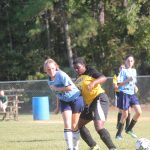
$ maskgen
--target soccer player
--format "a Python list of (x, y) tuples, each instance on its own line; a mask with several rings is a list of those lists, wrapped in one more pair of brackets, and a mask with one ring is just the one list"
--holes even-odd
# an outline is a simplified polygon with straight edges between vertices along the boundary
[(93, 139), (89, 131), (85, 126), (88, 123), (93, 120), (95, 128), (100, 137), (105, 144), (109, 149), (110, 150), (116, 150), (116, 148), (112, 141), (112, 140), (108, 131), (104, 127), (108, 111), (109, 105), (109, 101), (108, 97), (103, 89), (102, 90), (101, 84), (102, 84), (107, 80), (105, 76), (100, 73), (95, 69), (92, 67), (88, 66), (84, 60), (84, 59), (79, 57), (75, 59), (73, 63), (75, 71), (77, 72), (79, 76), (75, 82), (78, 87), (81, 91), (84, 100), (86, 105), (84, 109), (81, 113), (79, 121), (78, 126), (80, 130), (80, 134), (83, 140), (87, 143), (91, 150), (97, 150), (101, 149), (99, 147)]
[(124, 125), (125, 121), (128, 116), (128, 110), (131, 105), (135, 112), (135, 114), (129, 125), (126, 130), (127, 131), (125, 132), (134, 138), (138, 137), (133, 133), (133, 131), (132, 130), (139, 118), (142, 112), (139, 102), (139, 101), (135, 93), (135, 89), (136, 85), (135, 85), (137, 81), (136, 78), (137, 74), (136, 73), (136, 69), (132, 68), (134, 67), (134, 63), (135, 61), (133, 56), (132, 55), (128, 55), (125, 60), (125, 64), (126, 68), (121, 70), (118, 77), (119, 94), (119, 102), (118, 106), (122, 111), (122, 116), (118, 126), (118, 130), (116, 134), (116, 139), (122, 140), (122, 135), (121, 135)]
[[(115, 96), (115, 105), (118, 109), (117, 122), (116, 128), (118, 129), (118, 127), (121, 117), (122, 114), (121, 109), (118, 108), (119, 98), (119, 91), (117, 83), (118, 77), (120, 71), (125, 68), (125, 65), (123, 64), (119, 67), (120, 68), (115, 70), (115, 74), (113, 78), (113, 84)], [(129, 127), (130, 119), (130, 107), (128, 110), (128, 116), (126, 120), (126, 124), (125, 129), (127, 129), (128, 125)]]
[(60, 70), (58, 65), (54, 60), (49, 58), (44, 63), (44, 69), (48, 76), (48, 84), (51, 90), (55, 92), (57, 97), (58, 97), (60, 104), (62, 116), (64, 123), (64, 136), (67, 146), (67, 150), (78, 150), (79, 134), (80, 136), (78, 129), (78, 122), (80, 114), (83, 109), (84, 105), (83, 99), (80, 93), (80, 91), (75, 85), (67, 74), (61, 70)]

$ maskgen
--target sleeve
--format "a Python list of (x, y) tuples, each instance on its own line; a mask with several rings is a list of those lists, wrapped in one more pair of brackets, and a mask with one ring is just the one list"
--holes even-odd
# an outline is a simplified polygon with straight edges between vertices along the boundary
[(134, 73), (133, 82), (136, 83), (137, 83), (137, 74), (136, 69), (134, 69)]
[(119, 74), (117, 79), (117, 83), (120, 83), (124, 81), (124, 77), (125, 75), (124, 70), (121, 70)]
[(113, 80), (113, 84), (117, 84), (117, 77), (118, 76), (114, 75)]
[(103, 76), (103, 74), (98, 71), (94, 68), (90, 67), (87, 68), (88, 74), (89, 75), (92, 77), (97, 79), (98, 78), (101, 76)]
[(59, 72), (58, 76), (60, 80), (65, 87), (73, 84), (73, 83), (71, 79), (65, 72), (61, 71), (62, 72)]

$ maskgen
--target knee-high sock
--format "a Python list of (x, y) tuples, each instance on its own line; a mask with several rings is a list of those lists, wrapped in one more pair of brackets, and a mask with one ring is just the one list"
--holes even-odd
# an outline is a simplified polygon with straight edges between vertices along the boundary
[(97, 144), (96, 143), (92, 137), (88, 129), (84, 126), (81, 128), (80, 129), (80, 134), (82, 138), (87, 144), (89, 147), (93, 147)]
[(113, 148), (117, 148), (116, 147), (113, 143), (110, 135), (108, 131), (104, 128), (100, 130), (99, 129), (98, 133), (100, 136), (100, 137), (105, 144), (109, 149)]
[(76, 131), (71, 132), (73, 133), (73, 148), (74, 150), (78, 150), (79, 141), (80, 135), (80, 131), (78, 130)]
[(137, 121), (136, 121), (132, 119), (131, 122), (126, 130), (127, 131), (131, 131), (132, 129), (135, 125)]
[(118, 126), (121, 119), (122, 113), (120, 112), (118, 112), (117, 119), (117, 128), (118, 130)]
[(116, 134), (116, 136), (120, 136), (122, 132), (124, 125), (125, 124), (119, 123), (118, 126), (118, 130)]
[(64, 136), (67, 146), (67, 148), (72, 150), (73, 148), (73, 144), (72, 131), (71, 129), (64, 129)]
[(126, 124), (125, 129), (127, 129), (130, 123), (130, 115), (131, 117), (130, 113), (128, 113), (128, 117), (126, 119)]

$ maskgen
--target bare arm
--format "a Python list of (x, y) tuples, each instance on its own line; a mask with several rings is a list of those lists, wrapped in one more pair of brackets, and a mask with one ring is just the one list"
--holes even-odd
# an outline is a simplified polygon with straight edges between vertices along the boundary
[(71, 85), (64, 87), (57, 87), (52, 85), (48, 87), (51, 87), (49, 88), (55, 91), (64, 92), (71, 91), (72, 89), (72, 85)]
[(129, 82), (133, 80), (132, 77), (129, 77), (128, 79), (124, 81), (117, 84), (118, 86), (122, 86), (129, 83)]
[(60, 113), (59, 112), (59, 100), (60, 99), (56, 98), (56, 106), (54, 112), (56, 114)]

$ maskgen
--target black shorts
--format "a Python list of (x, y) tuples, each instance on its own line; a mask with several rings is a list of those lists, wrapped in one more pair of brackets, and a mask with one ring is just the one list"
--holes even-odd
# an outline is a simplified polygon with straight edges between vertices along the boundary
[(88, 120), (100, 120), (105, 121), (107, 117), (109, 106), (109, 101), (108, 96), (104, 93), (101, 94), (95, 98), (91, 104), (89, 105), (91, 106), (85, 106), (85, 107), (80, 116), (81, 119)]

